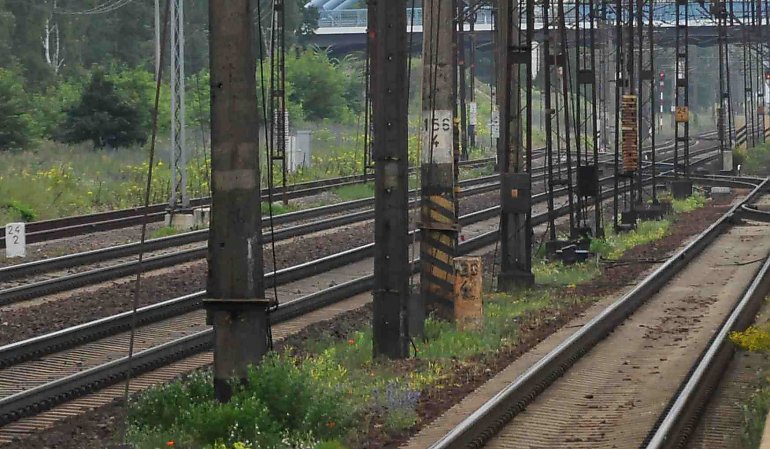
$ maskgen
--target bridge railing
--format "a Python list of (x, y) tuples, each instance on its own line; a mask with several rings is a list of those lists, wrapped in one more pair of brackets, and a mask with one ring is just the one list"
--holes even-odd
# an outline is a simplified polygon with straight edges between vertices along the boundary
[[(320, 10), (319, 28), (367, 27), (367, 9), (345, 9), (343, 10)], [(676, 19), (674, 2), (661, 1), (656, 8), (655, 15), (655, 21), (672, 22)], [(741, 22), (750, 17), (751, 9), (749, 1), (735, 1), (733, 9), (734, 17)], [(690, 20), (708, 20), (712, 15), (694, 2), (687, 5), (690, 10)], [(493, 25), (493, 17), (492, 10), (488, 8), (480, 8), (476, 14), (476, 25)], [(414, 15), (413, 24), (420, 28), (423, 24), (423, 8), (407, 9), (407, 23), (412, 24), (412, 15)], [(565, 3), (567, 11), (567, 19), (568, 25), (574, 24), (574, 2), (571, 6), (569, 1)], [(607, 20), (614, 21), (614, 11), (610, 10), (607, 13)], [(536, 11), (536, 22), (541, 23), (541, 13), (539, 7)], [(588, 11), (586, 5), (581, 5), (581, 9), (585, 9), (581, 15), (586, 16)]]

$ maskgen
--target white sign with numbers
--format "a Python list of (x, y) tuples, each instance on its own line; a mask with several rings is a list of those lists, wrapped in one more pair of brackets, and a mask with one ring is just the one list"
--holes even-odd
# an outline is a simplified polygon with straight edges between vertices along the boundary
[(431, 163), (438, 164), (452, 163), (454, 159), (453, 150), (453, 114), (451, 110), (438, 110), (436, 111), (426, 111), (423, 113), (422, 134), (422, 163), (427, 164)]
[(475, 102), (471, 102), (469, 106), (469, 124), (475, 126), (477, 125), (478, 116), (478, 112), (477, 103)]
[(500, 138), (500, 117), (499, 112), (496, 108), (491, 112), (490, 126), (491, 138)]
[(26, 257), (25, 223), (10, 223), (6, 225), (5, 232), (6, 253), (6, 257), (10, 258), (19, 257)]

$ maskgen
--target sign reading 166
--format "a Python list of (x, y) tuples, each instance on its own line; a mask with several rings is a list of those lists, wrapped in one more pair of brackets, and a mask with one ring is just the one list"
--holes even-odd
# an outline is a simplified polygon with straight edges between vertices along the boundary
[[(433, 118), (424, 118), (424, 131), (427, 133), (432, 131), (435, 133), (441, 131), (447, 132), (452, 130), (451, 125), (451, 117), (440, 117), (434, 116)], [(433, 124), (431, 131), (430, 127), (431, 120)]]
[(422, 143), (422, 162), (440, 164), (453, 162), (453, 122), (452, 111), (448, 110), (438, 110), (434, 111), (424, 111), (423, 118)]

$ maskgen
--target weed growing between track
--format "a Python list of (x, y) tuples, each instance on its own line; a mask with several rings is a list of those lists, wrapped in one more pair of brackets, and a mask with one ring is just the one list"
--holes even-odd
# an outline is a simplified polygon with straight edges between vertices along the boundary
[[(149, 390), (132, 402), (129, 434), (139, 449), (161, 448), (172, 440), (175, 447), (217, 449), (287, 449), (291, 448), (332, 449), (361, 447), (367, 441), (397, 441), (420, 424), (424, 406), (443, 391), (457, 388), (458, 374), (483, 372), (488, 361), (519, 346), (531, 330), (598, 299), (573, 293), (576, 285), (585, 284), (602, 274), (602, 265), (595, 260), (580, 264), (566, 265), (541, 260), (534, 265), (538, 288), (511, 293), (488, 293), (484, 296), (484, 331), (460, 331), (451, 323), (429, 318), (426, 323), (424, 340), (415, 340), (412, 359), (396, 362), (372, 360), (372, 330), (365, 323), (343, 337), (335, 332), (329, 332), (268, 356), (262, 366), (252, 369), (248, 386), (237, 386), (233, 402), (222, 405), (215, 401), (209, 372), (198, 373), (185, 380)], [(600, 249), (605, 256), (620, 258), (627, 249), (663, 238), (676, 217), (659, 222), (641, 223), (635, 232), (612, 236), (604, 240)], [(685, 200), (681, 210), (702, 205), (703, 200)]]
[(770, 143), (759, 144), (749, 149), (740, 148), (734, 151), (734, 165), (741, 165), (741, 173), (745, 175), (752, 175), (765, 176), (770, 175)]
[[(744, 447), (750, 449), (759, 447), (761, 441), (767, 415), (770, 411), (770, 373), (760, 371), (757, 380), (757, 386), (751, 393), (747, 400), (740, 404), (742, 415), (742, 425), (739, 433)], [(770, 357), (770, 322), (765, 324), (751, 326), (744, 331), (731, 333), (730, 340), (743, 351), (755, 352), (761, 354), (766, 358)], [(740, 353), (734, 357), (741, 357)]]
[(172, 440), (175, 447), (220, 449), (237, 447), (257, 449), (322, 448), (328, 447), (351, 448), (359, 447), (374, 436), (395, 438), (405, 433), (418, 422), (418, 404), (422, 393), (448, 380), (457, 364), (478, 364), (479, 357), (493, 353), (516, 343), (523, 322), (528, 321), (528, 316), (548, 310), (552, 312), (567, 304), (548, 290), (532, 291), (517, 295), (493, 294), (486, 298), (484, 332), (460, 332), (452, 324), (430, 318), (426, 324), (426, 341), (415, 341), (416, 356), (410, 360), (396, 363), (371, 359), (372, 335), (368, 328), (352, 333), (344, 342), (332, 334), (311, 342), (302, 348), (290, 348), (267, 357), (263, 364), (251, 370), (248, 386), (238, 386), (232, 401), (226, 405), (215, 402), (210, 372), (197, 373), (184, 380), (148, 390), (131, 405), (129, 434), (139, 449), (161, 448)]

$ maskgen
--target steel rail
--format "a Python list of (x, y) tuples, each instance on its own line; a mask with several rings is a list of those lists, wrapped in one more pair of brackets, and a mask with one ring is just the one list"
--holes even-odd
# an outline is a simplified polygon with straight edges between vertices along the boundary
[(655, 427), (647, 437), (641, 447), (648, 449), (663, 449), (683, 447), (699, 418), (700, 413), (718, 384), (735, 351), (735, 346), (728, 340), (731, 332), (745, 330), (754, 319), (763, 301), (770, 290), (770, 257), (767, 257), (749, 286), (703, 352), (695, 365), (681, 385), (678, 392), (661, 415)]
[[(207, 247), (200, 247), (147, 258), (140, 265), (136, 260), (65, 276), (14, 287), (0, 291), (0, 306), (6, 305), (49, 294), (58, 293), (72, 289), (135, 274), (137, 270), (148, 271), (159, 269), (203, 258), (207, 253)], [(291, 228), (278, 230), (275, 234), (276, 241), (292, 238), (310, 233), (333, 228), (355, 222), (373, 218), (374, 211), (370, 210), (296, 226)], [(80, 258), (90, 258), (91, 262), (109, 260), (109, 248), (72, 256), (64, 256), (58, 260), (33, 262), (29, 264), (20, 266), (22, 270), (34, 269), (38, 270), (47, 263), (61, 265), (65, 262)], [(497, 183), (484, 186), (476, 187), (472, 193), (468, 192), (463, 195), (477, 194), (497, 189)], [(469, 180), (468, 184), (497, 180), (497, 175)], [(547, 200), (546, 191), (533, 196), (534, 203)], [(139, 250), (141, 244), (128, 244), (118, 249), (123, 252), (126, 247), (135, 251)], [(207, 235), (207, 229), (187, 234), (201, 238)], [(0, 280), (3, 272), (13, 272), (16, 268), (11, 267), (0, 270)], [(567, 189), (561, 188), (554, 191), (554, 193), (562, 193)], [(160, 239), (163, 244), (168, 244), (170, 238)], [(153, 247), (157, 247), (159, 242), (149, 241)], [(600, 182), (607, 182), (612, 177), (605, 177)], [(709, 152), (714, 150), (709, 148), (701, 151)], [(186, 239), (191, 237), (183, 235)]]
[[(141, 265), (136, 260), (105, 267), (0, 290), (0, 307), (33, 298), (65, 291), (134, 274), (140, 269), (144, 272), (163, 268), (204, 258), (207, 253), (207, 246), (200, 247), (146, 258)], [(275, 234), (275, 240), (280, 241), (373, 218), (375, 211), (369, 210), (277, 230)], [(52, 266), (71, 266), (76, 261), (92, 263), (116, 258), (108, 248), (45, 261), (41, 261), (0, 269), (0, 280), (9, 277), (9, 273), (29, 272), (33, 270), (37, 272), (44, 271), (41, 267)], [(154, 249), (168, 247), (175, 237), (182, 237), (186, 243), (192, 238), (203, 240), (208, 237), (208, 229), (185, 234), (154, 240), (147, 243)], [(473, 188), (473, 192), (467, 191), (462, 196), (492, 191), (498, 189), (498, 183)], [(119, 254), (141, 250), (141, 244), (136, 243), (121, 246), (116, 249)], [(537, 203), (547, 200), (547, 191), (533, 196), (533, 201)], [(497, 175), (469, 180), (469, 182), (478, 183), (480, 179), (487, 181), (499, 181)], [(553, 193), (562, 193), (567, 189), (561, 187)], [(608, 182), (612, 177), (604, 177), (601, 182)], [(713, 150), (705, 149), (706, 153)]]
[[(109, 260), (137, 254), (141, 251), (150, 252), (208, 240), (208, 228), (161, 238), (147, 240), (143, 246), (138, 242), (35, 261), (0, 268), (0, 282), (11, 280), (15, 278)], [(371, 206), (373, 205), (373, 198), (365, 198), (346, 202), (297, 211), (274, 216), (273, 221), (274, 225), (282, 225)], [(290, 228), (276, 230), (276, 241), (297, 236), (302, 229), (306, 232), (315, 232), (367, 219), (373, 215), (373, 209), (340, 217), (336, 217)], [(496, 185), (482, 185), (488, 183), (496, 183), (498, 176), (487, 176), (463, 181), (459, 184), (466, 189), (461, 192), (461, 197), (480, 194), (495, 190)], [(267, 223), (269, 218), (264, 217), (262, 222)]]
[(566, 339), (444, 436), (429, 449), (479, 448), (520, 412), (555, 380), (568, 370), (570, 366), (592, 348), (686, 266), (731, 225), (732, 218), (741, 205), (749, 203), (767, 191), (768, 180), (764, 180), (742, 201), (734, 206), (694, 240), (649, 275), (633, 289), (612, 304)]
[[(32, 222), (26, 224), (27, 231), (26, 240), (28, 244), (91, 233), (125, 228), (142, 224), (144, 208), (137, 207), (127, 209)], [(346, 176), (296, 184), (288, 190), (287, 199), (293, 199), (314, 195), (326, 190), (365, 183), (367, 179), (361, 175)], [(150, 222), (161, 221), (165, 215), (167, 204), (153, 204), (147, 209)], [(475, 168), (495, 162), (495, 157), (469, 161), (460, 161), (460, 167), (465, 168)], [(191, 199), (191, 207), (204, 206), (210, 204), (210, 197)], [(5, 229), (0, 227), (0, 249), (5, 248)], [(537, 148), (537, 158), (544, 156), (543, 148)], [(280, 189), (274, 194), (282, 195), (284, 190)], [(263, 191), (263, 196), (267, 196), (267, 191)]]
[[(30, 415), (65, 401), (119, 381), (126, 375), (127, 357), (86, 370), (5, 398), (0, 399), (0, 426)], [(131, 316), (128, 312), (0, 348), (0, 366), (6, 366), (76, 344), (85, 340), (84, 336), (90, 334), (92, 339), (105, 334), (120, 332), (126, 327)], [(373, 277), (368, 275), (310, 295), (282, 304), (272, 318), (274, 323), (282, 322), (371, 289)], [(137, 354), (132, 375), (148, 371), (209, 348), (211, 344), (211, 329), (187, 337), (160, 345)], [(205, 293), (201, 292), (140, 309), (136, 318), (141, 323), (157, 321), (159, 314), (168, 316), (198, 308)], [(497, 231), (490, 231), (460, 244), (459, 249), (460, 254), (467, 254), (493, 244), (497, 238)], [(464, 220), (469, 221), (474, 214), (478, 217), (496, 216), (499, 212), (499, 205), (492, 208), (464, 216)], [(547, 223), (548, 212), (533, 216), (533, 226)], [(569, 208), (565, 205), (554, 211), (560, 215), (566, 214)], [(374, 245), (370, 244), (349, 252), (365, 252)], [(417, 272), (417, 261), (413, 261), (412, 271)], [(609, 192), (604, 192), (603, 196), (609, 196)]]
[[(0, 399), (0, 426), (53, 407), (58, 404), (118, 382), (124, 379), (128, 368), (128, 358), (124, 357), (83, 371)], [(122, 314), (0, 348), (0, 357), (4, 361), (0, 365), (5, 367), (33, 357), (72, 345), (75, 340), (82, 340), (87, 331), (94, 338), (105, 332), (121, 332), (130, 321), (130, 312)], [(370, 290), (373, 284), (373, 276), (369, 275), (281, 304), (271, 318), (271, 323), (277, 324)], [(193, 354), (209, 349), (212, 343), (213, 331), (209, 329), (192, 335), (162, 344), (135, 354), (131, 366), (133, 376), (152, 370)], [(162, 310), (162, 314), (172, 314), (176, 312), (193, 310), (203, 299), (205, 292), (200, 292), (154, 306), (143, 308), (137, 318), (141, 321), (152, 320), (156, 317), (148, 318), (152, 311)], [(497, 232), (493, 231), (467, 241), (459, 245), (460, 254), (466, 254), (494, 242)], [(371, 252), (372, 243), (351, 251), (362, 253)], [(548, 216), (545, 212), (537, 217), (544, 223)], [(413, 271), (419, 266), (414, 262)]]
[[(148, 240), (143, 247), (141, 243), (132, 243), (78, 253), (4, 267), (0, 267), (0, 283), (26, 276), (121, 258), (137, 254), (141, 251), (150, 252), (203, 241), (208, 238), (208, 230), (204, 229), (161, 238)], [(273, 224), (280, 225), (371, 206), (373, 205), (373, 197), (287, 213), (273, 217)], [(306, 226), (305, 232), (315, 232), (373, 218), (373, 210), (320, 221)], [(465, 188), (486, 183), (495, 183), (466, 190), (460, 192), (461, 197), (489, 192), (495, 190), (499, 180), (497, 174), (468, 180), (460, 181), (460, 185)], [(279, 230), (276, 234), (282, 236), (286, 235), (297, 236), (288, 230)], [(410, 206), (414, 206), (414, 202), (410, 200)], [(262, 221), (267, 224), (267, 218)], [(561, 167), (560, 172), (565, 171)]]
[(761, 210), (758, 209), (749, 205), (744, 204), (737, 212), (738, 217), (744, 219), (756, 221), (761, 222), (770, 222), (770, 212)]
[[(4, 368), (25, 361), (124, 331), (130, 325), (131, 313), (125, 312), (116, 315), (5, 346), (0, 349), (0, 367)], [(205, 292), (199, 292), (161, 303), (141, 308), (135, 318), (140, 325), (148, 324), (194, 310), (200, 307)], [(371, 288), (372, 276), (365, 276), (354, 281), (341, 285), (346, 295), (334, 296), (342, 290), (336, 288), (329, 290), (335, 293), (330, 297), (323, 291), (310, 296), (314, 300), (295, 300), (288, 303), (278, 311), (277, 319), (283, 319), (284, 310), (302, 309), (306, 312), (365, 291)], [(497, 231), (491, 231), (468, 240), (461, 245), (461, 250), (464, 254), (481, 249), (494, 243), (497, 237)], [(499, 212), (499, 205), (491, 208), (467, 215), (461, 219), (466, 223), (487, 219), (496, 216)], [(373, 243), (346, 252), (345, 258), (350, 262), (355, 260), (350, 256), (357, 254), (362, 258), (372, 254)], [(547, 212), (533, 216), (533, 225), (546, 224), (548, 216)], [(559, 215), (565, 215), (570, 209), (565, 205), (554, 211)], [(316, 269), (327, 262), (315, 261), (305, 265), (315, 265)], [(333, 262), (335, 266), (345, 265), (337, 260)], [(298, 266), (285, 270), (297, 272)], [(327, 264), (321, 272), (330, 269)], [(609, 192), (604, 192), (602, 196), (609, 196)], [(414, 261), (413, 270), (418, 266)], [(180, 354), (186, 354), (184, 349)]]
[[(145, 209), (140, 207), (126, 209), (31, 222), (26, 224), (27, 233), (26, 238), (27, 243), (34, 243), (96, 232), (113, 230), (142, 224)], [(294, 199), (314, 195), (324, 191), (347, 186), (361, 184), (367, 182), (362, 175), (354, 175), (296, 184), (287, 190), (287, 198)], [(167, 204), (155, 204), (147, 208), (149, 222), (161, 221), (165, 216)], [(460, 162), (462, 168), (475, 168), (493, 163), (495, 158), (491, 157), (477, 160)], [(210, 204), (210, 197), (191, 199), (191, 207), (204, 206)], [(5, 229), (0, 227), (0, 249), (5, 248)], [(279, 189), (273, 194), (278, 195), (283, 195), (283, 189)], [(266, 197), (268, 192), (263, 189), (262, 196)]]

